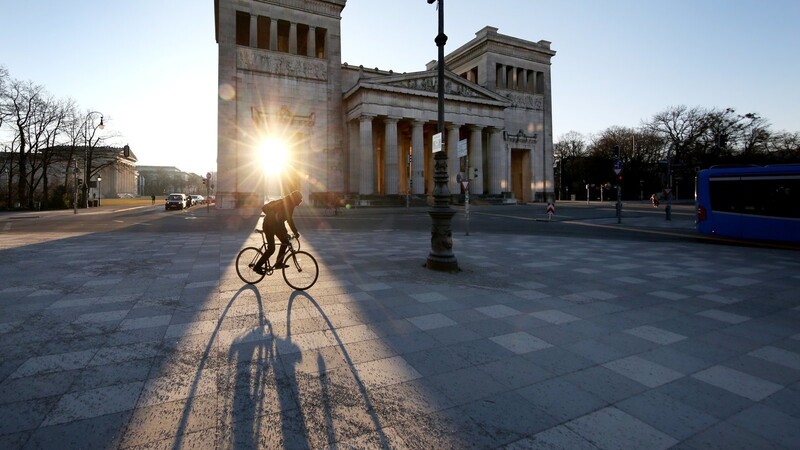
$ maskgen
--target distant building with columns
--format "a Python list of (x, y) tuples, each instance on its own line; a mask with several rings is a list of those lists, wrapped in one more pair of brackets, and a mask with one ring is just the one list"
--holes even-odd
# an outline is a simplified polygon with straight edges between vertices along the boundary
[[(403, 74), (341, 63), (341, 16), (347, 0), (215, 0), (216, 36), (219, 51), (218, 165), (217, 206), (225, 209), (260, 205), (265, 197), (276, 197), (297, 188), (308, 197), (317, 193), (332, 192), (360, 198), (390, 199), (410, 194), (423, 198), (433, 191), (432, 137), (437, 131), (437, 84), (436, 61), (429, 62), (423, 71)], [(450, 194), (461, 193), (459, 181), (469, 178), (470, 194), (491, 198), (512, 198), (519, 202), (552, 200), (554, 194), (550, 62), (555, 53), (548, 41), (533, 42), (498, 33), (498, 28), (485, 27), (471, 40), (445, 56), (445, 134), (442, 142), (447, 153)], [(291, 169), (273, 177), (265, 174), (259, 153), (261, 143), (271, 137), (290, 143)], [(466, 156), (458, 156), (459, 141), (466, 141)]]

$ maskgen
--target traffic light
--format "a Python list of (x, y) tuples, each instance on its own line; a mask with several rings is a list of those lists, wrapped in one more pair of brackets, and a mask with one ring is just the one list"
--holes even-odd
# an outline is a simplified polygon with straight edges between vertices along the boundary
[(615, 153), (615, 157), (618, 161), (620, 158), (620, 147), (619, 145), (615, 145), (614, 148)]
[(204, 178), (202, 178), (202, 182), (205, 186), (207, 182), (208, 181)]
[(126, 144), (123, 148), (123, 154), (125, 158), (129, 158), (131, 153), (129, 145)]
[(474, 174), (473, 178), (477, 178), (478, 176), (478, 168), (474, 168), (473, 171), (474, 169)]

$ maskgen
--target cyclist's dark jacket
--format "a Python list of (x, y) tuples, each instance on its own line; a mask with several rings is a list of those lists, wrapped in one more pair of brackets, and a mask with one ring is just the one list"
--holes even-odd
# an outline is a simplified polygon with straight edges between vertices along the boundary
[(295, 200), (288, 194), (287, 196), (280, 199), (271, 201), (265, 204), (262, 209), (265, 215), (264, 224), (265, 230), (268, 226), (274, 232), (279, 225), (281, 228), (286, 221), (293, 233), (297, 235), (298, 231), (293, 220), (293, 212), (296, 206)]

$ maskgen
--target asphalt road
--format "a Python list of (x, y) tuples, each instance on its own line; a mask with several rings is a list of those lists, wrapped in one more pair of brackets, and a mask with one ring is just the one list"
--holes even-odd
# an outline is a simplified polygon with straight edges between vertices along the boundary
[[(649, 241), (696, 239), (693, 229), (693, 209), (691, 205), (673, 205), (672, 222), (666, 222), (664, 208), (654, 209), (649, 204), (635, 203), (625, 205), (621, 224), (617, 224), (613, 202), (598, 203), (561, 202), (556, 205), (556, 214), (549, 221), (544, 204), (497, 206), (470, 206), (468, 219), (464, 206), (456, 206), (452, 224), (453, 235), (479, 235), (483, 233), (525, 235), (587, 237), (611, 239), (631, 239)], [(229, 229), (241, 230), (258, 226), (258, 217), (220, 212), (202, 205), (179, 211), (165, 211), (162, 205), (127, 207), (104, 207), (79, 210), (75, 215), (72, 210), (33, 212), (0, 212), (0, 232), (31, 233), (53, 231), (83, 233), (99, 233), (115, 231), (174, 233)], [(375, 208), (343, 209), (341, 215), (329, 217), (320, 209), (304, 207), (296, 210), (295, 219), (300, 230), (318, 230), (333, 229), (347, 231), (393, 230), (429, 232), (432, 224), (427, 208)], [(660, 231), (662, 225), (670, 226)]]

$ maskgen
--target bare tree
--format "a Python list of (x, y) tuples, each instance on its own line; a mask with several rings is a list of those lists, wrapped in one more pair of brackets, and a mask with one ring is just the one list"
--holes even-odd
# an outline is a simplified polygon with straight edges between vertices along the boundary
[(560, 136), (558, 140), (554, 145), (555, 158), (559, 160), (583, 156), (587, 153), (588, 144), (586, 138), (580, 133), (576, 131), (570, 131), (565, 134)]
[(1, 130), (7, 118), (10, 117), (10, 108), (7, 107), (6, 102), (8, 98), (7, 91), (7, 87), (9, 83), (9, 75), (8, 71), (4, 66), (0, 66), (0, 130)]
[(706, 134), (707, 128), (707, 119), (708, 111), (699, 107), (689, 108), (683, 105), (669, 108), (662, 112), (655, 114), (650, 120), (642, 124), (643, 130), (662, 138), (666, 144), (672, 145), (674, 149), (673, 158), (680, 161), (685, 153), (698, 144)]
[(18, 174), (17, 183), (17, 196), (19, 205), (29, 205), (28, 189), (26, 185), (28, 177), (28, 158), (30, 151), (29, 142), (30, 130), (36, 123), (38, 114), (42, 104), (42, 97), (44, 93), (44, 88), (29, 81), (25, 82), (17, 80), (12, 80), (7, 91), (5, 101), (10, 109), (12, 125), (15, 136)]

